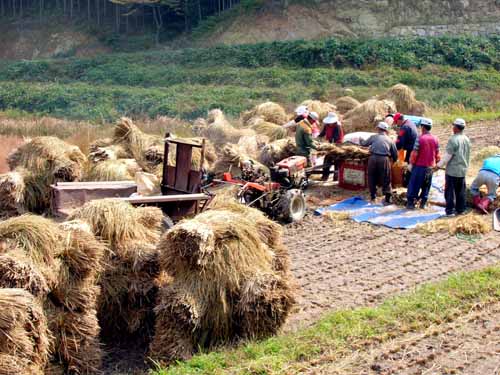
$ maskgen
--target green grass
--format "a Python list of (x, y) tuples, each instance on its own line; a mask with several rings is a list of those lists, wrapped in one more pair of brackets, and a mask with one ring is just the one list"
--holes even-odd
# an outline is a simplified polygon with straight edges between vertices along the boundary
[(360, 308), (353, 310), (345, 310), (331, 313), (310, 328), (302, 330), (294, 334), (288, 334), (271, 338), (260, 342), (252, 342), (233, 349), (221, 350), (212, 353), (200, 354), (185, 362), (178, 363), (170, 367), (153, 371), (153, 375), (222, 374), (297, 374), (310, 366), (316, 360), (322, 358), (332, 362), (336, 359), (352, 351), (361, 349), (368, 343), (380, 343), (409, 331), (420, 331), (434, 324), (450, 321), (468, 312), (475, 306), (500, 300), (500, 265), (483, 270), (455, 275), (442, 282), (425, 286), (405, 296), (393, 298), (374, 308)]

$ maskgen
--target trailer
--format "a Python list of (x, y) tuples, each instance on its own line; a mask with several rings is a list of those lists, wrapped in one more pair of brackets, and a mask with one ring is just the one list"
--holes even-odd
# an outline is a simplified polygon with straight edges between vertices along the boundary
[[(196, 215), (207, 207), (213, 197), (202, 189), (203, 165), (205, 154), (205, 139), (198, 143), (172, 139), (167, 135), (165, 139), (163, 169), (161, 184), (161, 195), (149, 196), (137, 196), (137, 184), (133, 181), (89, 182), (62, 182), (51, 185), (52, 193), (52, 214), (57, 217), (67, 217), (75, 209), (92, 200), (110, 198), (128, 202), (135, 206), (155, 206), (161, 208), (165, 215), (165, 224), (170, 227), (175, 222), (185, 217)], [(193, 149), (200, 149), (200, 162), (198, 168), (192, 167)], [(169, 165), (169, 153), (170, 148), (175, 146), (175, 165)]]

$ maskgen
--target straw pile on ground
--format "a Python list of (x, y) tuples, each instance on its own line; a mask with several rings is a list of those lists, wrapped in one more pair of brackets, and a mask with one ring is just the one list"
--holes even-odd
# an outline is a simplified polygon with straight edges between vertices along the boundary
[(134, 180), (136, 173), (142, 170), (135, 159), (120, 159), (114, 160), (110, 159), (94, 164), (90, 165), (84, 176), (84, 181), (121, 181)]
[(288, 134), (287, 130), (281, 126), (270, 122), (265, 121), (260, 118), (252, 118), (249, 123), (250, 129), (254, 130), (256, 134), (267, 136), (271, 142), (280, 139), (287, 138)]
[(276, 103), (272, 102), (266, 102), (256, 106), (251, 110), (243, 112), (241, 116), (241, 120), (244, 125), (248, 125), (250, 119), (255, 118), (261, 118), (263, 121), (279, 125), (282, 125), (286, 123), (288, 119), (285, 109), (280, 105)]
[(360, 146), (348, 144), (337, 144), (323, 143), (318, 146), (318, 152), (325, 155), (325, 157), (335, 161), (348, 160), (362, 160), (366, 159), (370, 156), (370, 152), (368, 148)]
[(318, 100), (307, 100), (303, 102), (300, 104), (307, 107), (309, 111), (318, 113), (320, 120), (320, 122), (327, 116), (329, 112), (335, 112), (336, 110), (336, 106), (330, 103), (326, 102), (322, 102)]
[(296, 155), (296, 147), (295, 140), (291, 138), (287, 138), (275, 141), (264, 146), (261, 151), (259, 157), (259, 161), (264, 165), (268, 167), (272, 167), (278, 162), (286, 158), (291, 156)]
[(208, 139), (216, 145), (221, 145), (225, 143), (237, 143), (241, 137), (254, 135), (256, 133), (249, 129), (239, 129), (232, 126), (226, 118), (223, 112), (219, 109), (214, 109), (209, 112), (207, 121), (199, 120), (196, 121), (196, 134), (200, 136)]
[(384, 120), (387, 114), (396, 112), (397, 109), (394, 101), (371, 99), (364, 102), (355, 108), (345, 114), (343, 124), (346, 133), (361, 131), (373, 132), (377, 123)]
[(234, 176), (240, 176), (242, 171), (242, 165), (244, 162), (248, 162), (252, 164), (255, 171), (260, 174), (265, 175), (269, 175), (269, 169), (258, 161), (243, 153), (241, 151), (237, 145), (227, 144), (222, 147), (222, 148), (214, 165), (211, 171), (217, 178), (222, 178), (224, 173), (229, 172)]
[(389, 100), (394, 102), (398, 110), (402, 113), (412, 115), (422, 116), (425, 112), (426, 108), (425, 103), (416, 100), (415, 92), (409, 87), (403, 84), (396, 84), (388, 90), (383, 94), (378, 97), (379, 100)]
[(444, 232), (448, 231), (452, 235), (478, 236), (490, 232), (492, 229), (491, 223), (487, 222), (483, 216), (473, 213), (462, 215), (452, 219), (446, 219), (436, 220), (416, 227), (418, 232), (426, 235), (440, 232)]
[(103, 161), (110, 160), (127, 159), (133, 156), (127, 151), (123, 145), (117, 144), (116, 145), (112, 144), (108, 146), (103, 147), (99, 147), (94, 145), (90, 145), (90, 152), (88, 156), (89, 161), (95, 164)]
[(15, 287), (24, 289), (36, 297), (43, 305), (48, 322), (49, 329), (54, 339), (50, 346), (51, 360), (61, 364), (68, 373), (96, 373), (101, 366), (102, 352), (99, 341), (99, 327), (96, 316), (96, 303), (99, 293), (99, 289), (96, 284), (105, 248), (89, 231), (88, 227), (81, 223), (65, 223), (58, 225), (49, 220), (38, 216), (24, 215), (0, 223), (0, 241), (5, 248), (0, 257), (0, 287), (7, 288)]
[(209, 348), (243, 339), (260, 338), (275, 334), (284, 322), (294, 302), (294, 285), (289, 270), (287, 249), (282, 246), (280, 226), (266, 218), (258, 211), (236, 203), (229, 204), (203, 213), (190, 220), (185, 220), (166, 233), (159, 244), (161, 270), (171, 276), (171, 281), (161, 286), (156, 309), (156, 330), (149, 352), (152, 358), (167, 362), (188, 358), (199, 348)]
[(339, 97), (335, 102), (335, 105), (337, 109), (337, 110), (340, 114), (344, 114), (360, 105), (360, 102), (353, 98), (349, 96)]
[[(83, 175), (86, 158), (77, 146), (71, 145), (55, 137), (37, 137), (21, 146), (8, 156), (8, 162), (10, 169), (14, 172), (0, 177), (0, 200), (5, 201), (2, 205), (9, 210), (16, 207), (18, 211), (26, 210), (37, 213), (46, 213), (50, 208), (50, 185), (59, 182), (70, 182), (80, 180)], [(9, 186), (14, 189), (9, 191)]]
[(159, 240), (163, 221), (163, 214), (160, 209), (153, 207), (135, 208), (128, 203), (110, 199), (89, 202), (74, 212), (70, 219), (76, 219), (86, 222), (90, 227), (93, 234), (107, 243), (111, 251), (105, 261), (105, 266), (100, 278), (101, 293), (98, 302), (98, 315), (104, 339), (111, 341), (120, 340), (129, 340), (133, 337), (145, 337), (149, 335), (154, 321), (154, 315), (152, 311), (157, 291), (156, 285), (152, 282), (158, 275), (158, 252), (155, 246)]
[(47, 321), (40, 303), (33, 295), (22, 289), (1, 288), (0, 293), (0, 374), (43, 374), (43, 370), (49, 359), (50, 333), (47, 326)]

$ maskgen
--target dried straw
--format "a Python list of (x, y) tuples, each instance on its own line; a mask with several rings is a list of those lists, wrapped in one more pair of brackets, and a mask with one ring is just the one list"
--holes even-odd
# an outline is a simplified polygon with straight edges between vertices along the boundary
[(242, 153), (238, 146), (230, 144), (227, 144), (223, 146), (218, 159), (214, 165), (212, 171), (217, 177), (221, 178), (224, 173), (229, 172), (236, 176), (241, 176), (241, 163), (248, 161), (254, 165), (254, 169), (258, 171), (260, 174), (267, 175), (269, 174), (269, 169), (256, 160)]
[(216, 145), (221, 145), (225, 143), (237, 143), (241, 137), (254, 135), (256, 133), (249, 129), (239, 129), (232, 126), (226, 118), (222, 111), (219, 109), (214, 109), (208, 113), (208, 120), (205, 128), (200, 129), (199, 135), (208, 139)]
[(248, 125), (249, 120), (254, 117), (260, 117), (263, 121), (281, 125), (286, 124), (288, 117), (284, 108), (278, 104), (273, 102), (266, 102), (256, 106), (250, 111), (243, 112), (241, 116), (241, 120), (244, 125)]
[[(409, 87), (403, 84), (397, 84), (390, 88), (383, 94), (378, 97), (379, 100), (389, 100), (394, 102), (398, 111), (399, 111), (405, 114), (414, 115), (421, 115), (423, 114), (422, 110), (425, 111), (425, 104), (421, 102), (417, 102), (414, 91)], [(413, 113), (414, 110), (420, 113)]]
[(112, 145), (105, 147), (99, 147), (93, 148), (89, 154), (88, 158), (90, 162), (95, 164), (103, 161), (110, 160), (127, 159), (132, 158), (130, 154), (123, 145), (117, 144), (116, 145)]
[(286, 129), (279, 125), (265, 121), (260, 118), (254, 118), (249, 121), (253, 124), (249, 127), (257, 133), (257, 134), (267, 136), (271, 142), (277, 140), (285, 138), (289, 135)]
[(135, 174), (142, 169), (134, 159), (120, 159), (118, 160), (107, 160), (96, 164), (90, 165), (84, 177), (84, 181), (121, 181), (134, 180)]
[(259, 156), (259, 161), (268, 167), (272, 167), (278, 162), (286, 158), (291, 156), (296, 155), (296, 147), (295, 140), (291, 138), (284, 138), (265, 145), (262, 149)]
[(320, 153), (325, 154), (325, 158), (329, 158), (336, 161), (343, 160), (362, 160), (366, 159), (370, 156), (370, 152), (368, 148), (360, 146), (348, 144), (338, 144), (323, 143), (318, 146), (318, 150)]
[(386, 100), (369, 99), (345, 114), (343, 123), (345, 131), (349, 133), (352, 132), (363, 131), (372, 132), (379, 121), (383, 121), (387, 114), (396, 112), (396, 106), (394, 102)]
[(16, 216), (24, 212), (24, 196), (26, 188), (24, 181), (23, 174), (18, 172), (11, 172), (0, 175), (0, 217), (7, 217)]
[(360, 105), (360, 102), (353, 98), (349, 96), (339, 97), (335, 102), (335, 106), (337, 107), (337, 111), (341, 114), (344, 114)]
[(336, 110), (336, 106), (332, 104), (327, 102), (323, 102), (316, 100), (307, 100), (303, 102), (300, 105), (307, 106), (308, 110), (314, 112), (318, 113), (321, 122), (326, 116), (327, 118), (328, 113), (337, 111)]

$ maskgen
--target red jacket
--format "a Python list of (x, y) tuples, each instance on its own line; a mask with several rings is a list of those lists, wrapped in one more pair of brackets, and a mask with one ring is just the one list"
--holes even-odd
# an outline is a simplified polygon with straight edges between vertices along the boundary
[(331, 143), (343, 143), (344, 135), (343, 129), (341, 124), (339, 123), (335, 123), (337, 124), (330, 124), (324, 125), (323, 129), (319, 136), (320, 137), (325, 137), (326, 140)]

